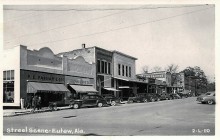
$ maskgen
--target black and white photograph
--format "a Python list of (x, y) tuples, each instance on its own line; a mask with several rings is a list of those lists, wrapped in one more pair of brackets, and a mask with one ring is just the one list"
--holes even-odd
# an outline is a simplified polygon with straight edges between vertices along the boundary
[(216, 111), (217, 102), (216, 93), (215, 53), (216, 15), (216, 3), (200, 3), (138, 4), (106, 4), (43, 4), (39, 5), (33, 4), (2, 4), (3, 18), (3, 41), (1, 65), (2, 81), (1, 87), (2, 91), (2, 135), (7, 138), (11, 136), (74, 136), (130, 136), (217, 136)]

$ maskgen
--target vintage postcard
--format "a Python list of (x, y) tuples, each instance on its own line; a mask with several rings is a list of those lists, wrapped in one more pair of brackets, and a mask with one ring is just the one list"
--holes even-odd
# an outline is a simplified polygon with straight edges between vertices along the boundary
[(209, 1), (201, 3), (136, 3), (110, 4), (106, 3), (92, 4), (88, 3), (58, 4), (17, 4), (9, 3), (2, 4), (3, 17), (1, 73), (2, 73), (2, 122), (2, 135), (3, 139), (13, 138), (13, 136), (49, 136), (74, 136), (70, 139), (80, 136), (86, 137), (93, 136), (111, 136), (109, 138), (136, 136), (207, 136), (211, 139), (215, 139), (217, 135), (217, 107), (216, 84), (217, 78), (215, 61), (216, 37), (216, 16), (217, 4)]

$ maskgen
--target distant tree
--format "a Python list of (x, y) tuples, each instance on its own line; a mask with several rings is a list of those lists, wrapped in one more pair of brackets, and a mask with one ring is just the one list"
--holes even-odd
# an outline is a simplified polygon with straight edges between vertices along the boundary
[(165, 66), (165, 71), (172, 73), (171, 74), (171, 79), (172, 77), (171, 84), (173, 87), (176, 82), (177, 84), (178, 78), (178, 72), (177, 74), (179, 66), (174, 64), (172, 64), (168, 65), (166, 68)]
[(215, 82), (211, 82), (213, 83), (208, 83), (207, 88), (208, 91), (215, 91)]
[(145, 74), (149, 72), (149, 66), (146, 65), (142, 67), (142, 73)]
[(192, 67), (188, 67), (186, 68), (182, 71), (186, 77), (193, 76), (195, 76), (194, 68)]
[(168, 65), (165, 69), (165, 71), (172, 73), (170, 74), (177, 73), (179, 66), (174, 64), (172, 64)]
[(196, 66), (194, 67), (188, 67), (182, 71), (184, 73), (185, 77), (189, 77), (195, 79), (196, 81), (196, 88), (198, 89), (202, 89), (204, 93), (207, 88), (208, 81), (206, 76), (204, 72), (200, 67)]
[(156, 67), (153, 67), (152, 71), (154, 72), (158, 72), (162, 70), (162, 68), (158, 66), (154, 66)]

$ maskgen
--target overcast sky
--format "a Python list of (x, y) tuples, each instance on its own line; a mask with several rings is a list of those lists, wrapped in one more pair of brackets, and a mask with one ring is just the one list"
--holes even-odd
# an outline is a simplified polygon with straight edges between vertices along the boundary
[(25, 45), (30, 49), (38, 49), (45, 46), (51, 48), (54, 53), (69, 51), (80, 48), (82, 43), (85, 43), (87, 47), (96, 46), (109, 50), (117, 50), (138, 58), (136, 62), (136, 73), (141, 73), (144, 65), (151, 67), (158, 66), (163, 68), (172, 63), (179, 65), (180, 71), (189, 66), (193, 67), (198, 65), (205, 72), (209, 79), (213, 79), (215, 72), (215, 10), (214, 5), (134, 5), (120, 6), (114, 5), (110, 6), (106, 5), (94, 6), (61, 6), (56, 5), (54, 6), (4, 6), (4, 48), (11, 48), (19, 44)]

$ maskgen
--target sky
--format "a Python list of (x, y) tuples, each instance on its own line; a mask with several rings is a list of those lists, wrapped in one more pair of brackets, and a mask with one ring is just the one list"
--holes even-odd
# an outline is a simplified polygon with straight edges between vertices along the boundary
[(67, 5), (45, 5), (37, 6), (31, 5), (27, 6), (16, 6), (8, 5), (3, 7), (3, 21), (4, 26), (3, 39), (3, 44), (4, 48), (11, 48), (20, 44), (27, 46), (30, 49), (39, 49), (43, 47), (49, 47), (55, 54), (81, 48), (81, 44), (85, 43), (87, 47), (97, 46), (109, 50), (117, 50), (137, 58), (136, 63), (136, 74), (141, 73), (143, 66), (147, 66), (151, 69), (156, 66), (163, 68), (170, 64), (175, 64), (179, 66), (179, 72), (189, 66), (193, 67), (198, 66), (202, 69), (211, 81), (214, 79), (215, 73), (215, 9), (214, 5), (122, 5)]

